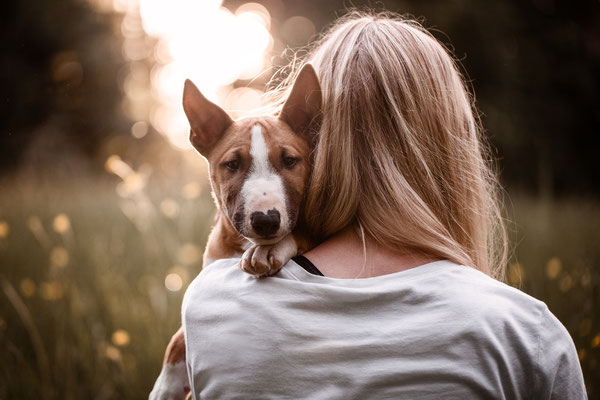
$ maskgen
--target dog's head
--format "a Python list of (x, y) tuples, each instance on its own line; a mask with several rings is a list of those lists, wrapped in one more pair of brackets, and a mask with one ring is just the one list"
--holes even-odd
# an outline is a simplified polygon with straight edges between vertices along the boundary
[(213, 193), (220, 208), (238, 232), (256, 244), (274, 244), (293, 230), (295, 226), (310, 172), (311, 133), (317, 121), (321, 103), (321, 91), (315, 71), (308, 63), (300, 72), (279, 116), (246, 118), (234, 122), (221, 108), (207, 100), (190, 80), (186, 80), (183, 97), (183, 106), (191, 126), (190, 141), (197, 151), (208, 160)]

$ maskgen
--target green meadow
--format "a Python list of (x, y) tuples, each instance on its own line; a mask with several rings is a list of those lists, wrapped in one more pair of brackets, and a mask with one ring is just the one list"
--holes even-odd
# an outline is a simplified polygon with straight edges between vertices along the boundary
[[(106, 164), (111, 173), (101, 178), (26, 180), (2, 181), (0, 195), (0, 356), (0, 399), (146, 399), (159, 372), (166, 343), (180, 325), (180, 307), (185, 288), (200, 270), (203, 247), (212, 222), (214, 207), (206, 180), (189, 180), (181, 177), (157, 180), (142, 171), (134, 171), (116, 157)], [(507, 217), (510, 221), (513, 256), (506, 276), (509, 283), (544, 301), (569, 330), (576, 344), (591, 398), (600, 395), (600, 370), (597, 364), (600, 352), (600, 323), (597, 312), (600, 300), (600, 204), (584, 199), (544, 201), (524, 195), (512, 194), (507, 202)]]

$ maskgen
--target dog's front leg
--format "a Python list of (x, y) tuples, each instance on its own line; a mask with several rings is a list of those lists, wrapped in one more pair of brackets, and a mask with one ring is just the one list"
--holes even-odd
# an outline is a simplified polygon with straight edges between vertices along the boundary
[(280, 241), (273, 245), (254, 245), (245, 251), (240, 261), (240, 268), (244, 271), (257, 277), (264, 277), (276, 274), (281, 268), (287, 262), (298, 253), (298, 245), (293, 235), (289, 234)]
[(184, 400), (190, 390), (186, 366), (186, 354), (183, 328), (180, 328), (172, 338), (167, 348), (162, 369), (149, 396), (149, 400)]

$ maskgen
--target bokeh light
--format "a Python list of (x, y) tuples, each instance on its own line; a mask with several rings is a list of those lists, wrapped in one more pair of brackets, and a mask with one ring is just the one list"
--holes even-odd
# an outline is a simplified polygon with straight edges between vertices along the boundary
[(10, 227), (8, 223), (5, 221), (0, 221), (0, 238), (6, 238), (8, 235), (10, 231)]
[(192, 182), (185, 184), (182, 188), (182, 196), (186, 199), (190, 200), (195, 199), (201, 194), (201, 186), (196, 182)]
[(281, 36), (288, 44), (294, 47), (304, 45), (315, 35), (316, 31), (315, 25), (307, 18), (302, 16), (294, 16), (287, 19), (283, 24), (281, 30)]
[(64, 247), (60, 246), (56, 246), (51, 249), (50, 254), (50, 263), (52, 267), (57, 268), (63, 268), (67, 266), (69, 262), (69, 253)]
[(67, 232), (70, 228), (71, 224), (70, 225), (70, 220), (66, 214), (62, 213), (59, 213), (53, 220), (53, 229), (58, 233), (63, 234)]
[(32, 297), (35, 293), (36, 289), (36, 285), (34, 281), (33, 280), (29, 278), (25, 278), (20, 282), (20, 286), (21, 292), (25, 298)]
[(132, 136), (136, 138), (136, 139), (140, 139), (144, 137), (148, 132), (148, 124), (144, 121), (138, 121), (132, 125), (131, 132)]
[(170, 198), (163, 199), (160, 203), (159, 207), (162, 214), (168, 218), (172, 219), (176, 218), (179, 214), (180, 210), (180, 206), (179, 205), (174, 199)]
[(510, 284), (518, 286), (521, 284), (525, 277), (525, 270), (520, 263), (513, 263), (508, 266), (507, 272), (507, 277)]
[(113, 343), (117, 346), (127, 346), (130, 342), (130, 336), (128, 332), (122, 329), (117, 329), (119, 330), (114, 331), (111, 338)]
[(182, 289), (183, 283), (181, 276), (175, 273), (169, 273), (165, 278), (165, 287), (170, 291), (178, 291)]
[(50, 281), (46, 282), (42, 282), (40, 285), (40, 291), (41, 297), (45, 300), (50, 301), (54, 301), (59, 299), (63, 297), (64, 293), (64, 287), (60, 282), (56, 281)]
[(553, 257), (547, 262), (546, 269), (546, 274), (549, 279), (556, 279), (560, 273), (562, 269), (562, 265), (560, 259)]
[(106, 345), (105, 352), (105, 356), (109, 359), (113, 361), (118, 362), (121, 360), (121, 353), (118, 348), (115, 347), (111, 345)]
[[(189, 274), (188, 270), (184, 267), (177, 265), (169, 269), (164, 281), (165, 286), (169, 291), (176, 292), (180, 291), (189, 281)], [(187, 256), (191, 256), (191, 260), (196, 260), (195, 253), (196, 249), (191, 249), (189, 248), (185, 251), (189, 251), (193, 252)]]

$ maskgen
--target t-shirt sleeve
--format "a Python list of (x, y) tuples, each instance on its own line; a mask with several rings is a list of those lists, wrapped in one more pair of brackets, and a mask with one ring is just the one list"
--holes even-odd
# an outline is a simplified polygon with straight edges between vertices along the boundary
[(587, 399), (583, 376), (577, 352), (571, 336), (562, 323), (544, 306), (539, 334), (538, 349), (538, 358), (535, 391), (533, 398), (538, 399)]

